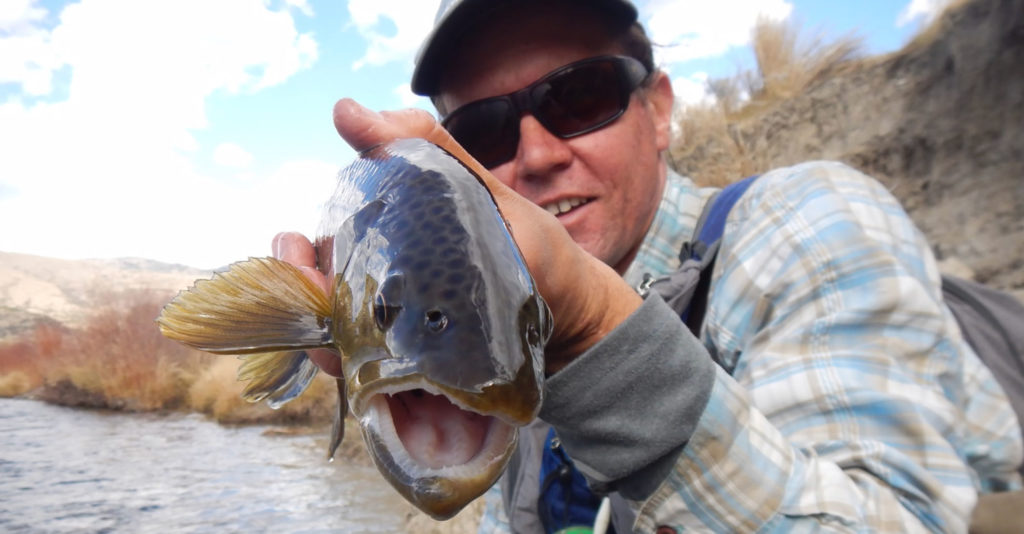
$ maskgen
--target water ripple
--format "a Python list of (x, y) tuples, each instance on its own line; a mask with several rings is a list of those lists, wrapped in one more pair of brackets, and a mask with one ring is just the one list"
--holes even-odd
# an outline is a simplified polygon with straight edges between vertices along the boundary
[(116, 532), (314, 532), (353, 534), (401, 531), (400, 499), (373, 468), (324, 461), (325, 436), (285, 436), (263, 435), (265, 427), (225, 427), (195, 415), (116, 414), (69, 409), (26, 400), (0, 399), (0, 531), (13, 533)]

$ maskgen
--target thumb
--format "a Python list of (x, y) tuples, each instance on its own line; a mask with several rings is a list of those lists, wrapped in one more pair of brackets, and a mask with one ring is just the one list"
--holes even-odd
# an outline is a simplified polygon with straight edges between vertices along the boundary
[(459, 160), (483, 180), (485, 184), (501, 205), (522, 198), (498, 180), (459, 145), (434, 117), (424, 110), (413, 108), (394, 111), (376, 112), (361, 105), (351, 98), (344, 98), (336, 103), (333, 112), (334, 125), (342, 138), (357, 152), (362, 152), (396, 139), (409, 138), (421, 138), (441, 147)]

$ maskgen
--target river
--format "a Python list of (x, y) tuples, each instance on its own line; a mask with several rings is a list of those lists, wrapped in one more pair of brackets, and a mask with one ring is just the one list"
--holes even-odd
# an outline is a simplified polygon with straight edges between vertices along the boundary
[(400, 498), (373, 468), (325, 461), (326, 434), (283, 436), (265, 432), (269, 426), (224, 427), (194, 414), (124, 414), (71, 409), (28, 400), (0, 399), (0, 532), (22, 533), (109, 532), (215, 532), (358, 533), (401, 532), (403, 506)]

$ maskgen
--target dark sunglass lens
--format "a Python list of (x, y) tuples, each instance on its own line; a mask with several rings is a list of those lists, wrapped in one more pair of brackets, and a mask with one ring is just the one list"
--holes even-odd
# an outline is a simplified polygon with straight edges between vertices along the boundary
[(510, 100), (503, 98), (482, 101), (468, 105), (456, 111), (444, 121), (444, 125), (454, 138), (471, 155), (487, 168), (492, 168), (513, 158), (518, 147), (518, 117), (512, 117), (512, 105)]
[(541, 120), (552, 132), (562, 136), (570, 136), (591, 130), (617, 117), (627, 107), (629, 95), (623, 93), (623, 86), (614, 63), (610, 61), (600, 61), (586, 64), (555, 76), (538, 86), (534, 91), (535, 112)]

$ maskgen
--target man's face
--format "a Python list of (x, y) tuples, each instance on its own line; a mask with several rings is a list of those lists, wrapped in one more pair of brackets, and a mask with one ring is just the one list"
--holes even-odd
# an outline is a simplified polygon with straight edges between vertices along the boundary
[[(668, 123), (671, 105), (671, 89), (663, 74), (658, 72), (651, 87), (634, 92), (628, 110), (614, 122), (598, 131), (563, 140), (546, 130), (531, 114), (524, 114), (520, 120), (520, 141), (515, 158), (491, 169), (494, 175), (521, 195), (553, 213), (581, 247), (621, 273), (626, 270), (649, 227), (660, 200), (666, 170), (659, 154), (668, 146)], [(607, 37), (600, 23), (567, 7), (534, 6), (526, 10), (509, 11), (470, 36), (443, 76), (440, 96), (442, 108), (452, 111), (467, 103), (521, 89), (558, 67), (589, 57), (622, 53)]]

